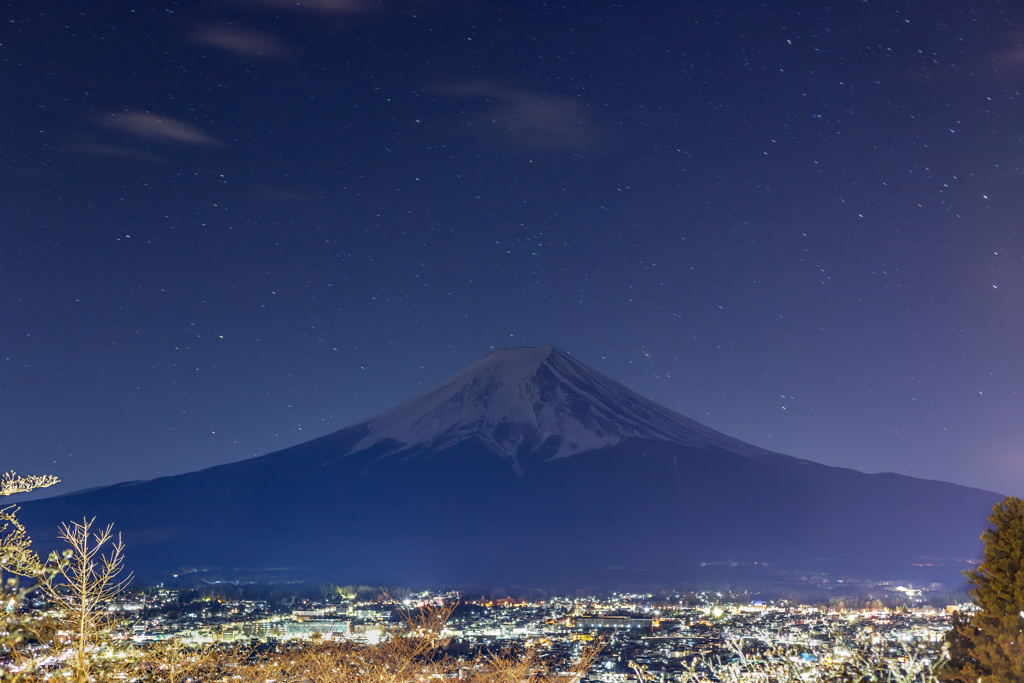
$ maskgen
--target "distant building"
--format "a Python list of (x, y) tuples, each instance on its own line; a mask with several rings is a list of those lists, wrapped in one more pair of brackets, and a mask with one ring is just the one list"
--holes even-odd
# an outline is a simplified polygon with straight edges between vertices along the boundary
[(577, 628), (592, 629), (619, 629), (623, 630), (640, 629), (651, 629), (653, 626), (653, 619), (649, 618), (630, 617), (622, 616), (580, 616), (575, 618)]
[(320, 609), (296, 610), (292, 610), (292, 616), (298, 620), (321, 618), (335, 613), (335, 608), (333, 606)]
[(120, 612), (141, 611), (144, 607), (144, 603), (135, 601), (121, 601), (117, 602), (112, 602), (107, 604), (107, 611), (112, 612)]

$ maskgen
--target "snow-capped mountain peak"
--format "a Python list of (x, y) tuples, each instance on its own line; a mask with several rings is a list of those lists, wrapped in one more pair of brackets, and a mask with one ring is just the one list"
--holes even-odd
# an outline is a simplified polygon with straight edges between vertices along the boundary
[(499, 349), (439, 385), (360, 424), (369, 432), (350, 452), (359, 451), (391, 438), (396, 444), (390, 453), (422, 445), (437, 450), (475, 437), (518, 467), (517, 453), (543, 447), (556, 458), (613, 445), (629, 438), (651, 439), (704, 448), (715, 446), (750, 457), (764, 456), (769, 452), (721, 434), (638, 394), (580, 363), (564, 352), (549, 346)]

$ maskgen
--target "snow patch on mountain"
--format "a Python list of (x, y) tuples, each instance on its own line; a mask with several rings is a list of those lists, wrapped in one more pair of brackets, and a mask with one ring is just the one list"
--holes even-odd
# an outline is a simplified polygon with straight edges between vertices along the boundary
[(721, 434), (636, 393), (580, 363), (567, 354), (550, 346), (500, 349), (433, 388), (360, 424), (368, 433), (350, 452), (355, 452), (390, 439), (397, 444), (387, 452), (391, 453), (421, 445), (440, 450), (475, 437), (518, 467), (517, 455), (524, 448), (532, 451), (542, 446), (556, 458), (613, 445), (631, 437), (664, 441), (700, 448), (717, 447), (749, 457), (784, 457)]

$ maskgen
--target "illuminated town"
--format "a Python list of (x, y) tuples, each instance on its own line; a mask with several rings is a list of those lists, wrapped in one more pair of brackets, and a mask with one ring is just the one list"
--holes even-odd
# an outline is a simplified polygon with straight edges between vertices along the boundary
[(691, 680), (706, 662), (728, 662), (741, 652), (757, 652), (780, 647), (809, 661), (847, 656), (853, 644), (899, 664), (914, 652), (920, 661), (935, 661), (941, 656), (943, 637), (955, 606), (939, 607), (928, 604), (928, 593), (901, 586), (886, 586), (888, 607), (880, 600), (862, 601), (854, 610), (835, 598), (828, 604), (800, 605), (787, 601), (759, 601), (716, 592), (645, 594), (614, 593), (603, 597), (557, 597), (540, 600), (473, 598), (455, 593), (404, 593), (402, 597), (347, 593), (340, 588), (322, 589), (320, 599), (275, 596), (262, 599), (230, 599), (224, 591), (181, 590), (162, 586), (133, 592), (106, 607), (112, 615), (130, 622), (130, 638), (141, 643), (172, 638), (191, 644), (222, 643), (278, 652), (317, 637), (377, 644), (400, 620), (423, 608), (452, 609), (439, 640), (442, 653), (458, 658), (501, 649), (538, 648), (544, 658), (556, 663), (574, 661), (586, 646), (600, 644), (600, 654), (584, 680), (607, 682)]

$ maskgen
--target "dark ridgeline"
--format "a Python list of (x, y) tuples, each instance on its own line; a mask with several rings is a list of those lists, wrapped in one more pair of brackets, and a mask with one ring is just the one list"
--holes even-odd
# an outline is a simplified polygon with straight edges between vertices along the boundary
[(144, 580), (164, 579), (187, 568), (218, 569), (224, 575), (282, 569), (347, 582), (571, 586), (675, 581), (697, 577), (702, 563), (729, 561), (775, 563), (771, 570), (794, 569), (898, 578), (923, 575), (915, 565), (943, 565), (928, 576), (954, 582), (968, 561), (980, 556), (979, 534), (1000, 494), (894, 474), (866, 474), (768, 452), (709, 429), (632, 392), (552, 347), (501, 349), (435, 388), (373, 418), (321, 438), (257, 458), (177, 476), (122, 484), (23, 504), (21, 515), (41, 550), (53, 547), (56, 523), (91, 515), (123, 532), (130, 564)]

